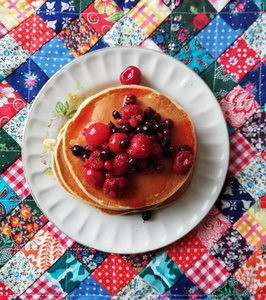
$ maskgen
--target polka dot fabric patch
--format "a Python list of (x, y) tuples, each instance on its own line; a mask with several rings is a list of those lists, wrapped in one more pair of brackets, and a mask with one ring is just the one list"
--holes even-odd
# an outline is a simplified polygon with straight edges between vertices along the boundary
[(120, 255), (116, 254), (110, 254), (96, 270), (91, 274), (111, 295), (115, 295), (117, 293), (130, 281), (138, 274), (133, 270)]
[(39, 16), (34, 14), (20, 25), (10, 32), (10, 34), (23, 48), (25, 50), (31, 55), (39, 49), (43, 45), (52, 38), (55, 34)]

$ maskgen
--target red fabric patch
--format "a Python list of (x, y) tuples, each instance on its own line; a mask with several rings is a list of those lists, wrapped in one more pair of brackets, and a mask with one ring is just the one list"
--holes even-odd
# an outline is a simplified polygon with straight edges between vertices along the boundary
[(49, 223), (51, 222), (47, 223), (45, 227), (60, 243), (67, 251), (74, 243), (74, 241), (70, 238), (67, 236), (51, 223)]
[(0, 128), (5, 124), (19, 111), (25, 106), (28, 104), (22, 99), (22, 98), (6, 81), (2, 81), (0, 84)]
[(261, 157), (266, 161), (266, 149), (265, 151), (261, 153)]
[(234, 177), (236, 177), (238, 173), (242, 171), (244, 167), (248, 165), (252, 159), (258, 156), (258, 153), (249, 143), (242, 135), (242, 134), (237, 131), (230, 136), (230, 150), (229, 173)]
[[(114, 1), (108, 1), (111, 3), (107, 3), (109, 4), (95, 2), (91, 4), (88, 8), (83, 11), (82, 15), (86, 20), (96, 31), (98, 33), (102, 36), (108, 31), (111, 29), (115, 22), (123, 16), (123, 12), (121, 10), (116, 4)], [(104, 7), (106, 6), (107, 8)]]
[(195, 231), (193, 230), (184, 237), (183, 238), (164, 248), (164, 250), (167, 254), (178, 266), (183, 272), (186, 272), (202, 255), (208, 251), (208, 250), (197, 237)]
[(260, 204), (261, 208), (266, 208), (266, 194), (260, 198)]
[(25, 50), (31, 55), (37, 51), (38, 49), (55, 36), (55, 32), (51, 28), (47, 26), (46, 22), (41, 19), (38, 15), (34, 14), (24, 22), (20, 24), (20, 25), (10, 32), (10, 34), (23, 48)]
[(220, 101), (220, 105), (223, 111), (224, 115), (226, 119), (232, 127), (236, 129), (243, 125), (246, 120), (252, 115), (253, 115), (260, 106), (248, 92), (244, 90), (241, 86), (237, 85)]
[(117, 254), (110, 254), (103, 262), (92, 274), (92, 275), (111, 295), (115, 295), (117, 293), (130, 281), (137, 275), (137, 272), (131, 268), (121, 256)]
[(4, 299), (2, 300), (12, 299), (12, 296), (15, 300), (16, 296), (12, 291), (12, 290), (8, 288), (5, 284), (0, 281), (0, 298), (1, 300)]
[(239, 81), (260, 61), (259, 57), (253, 49), (249, 47), (245, 40), (240, 38), (234, 42), (232, 46), (227, 49), (217, 60), (227, 72), (237, 80)]

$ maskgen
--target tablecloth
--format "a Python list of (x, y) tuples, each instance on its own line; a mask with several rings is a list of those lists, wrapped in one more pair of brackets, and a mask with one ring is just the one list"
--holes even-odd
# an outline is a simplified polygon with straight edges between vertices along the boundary
[[(266, 155), (265, 125), (266, 113), (266, 17), (264, 0), (243, 0), (239, 1), (219, 0), (84, 0), (0, 0), (0, 202), (0, 299), (148, 299), (266, 299), (266, 218), (265, 205), (266, 183), (265, 179)], [(205, 219), (183, 238), (165, 247), (147, 253), (124, 255), (103, 252), (80, 244), (64, 234), (50, 222), (38, 207), (30, 193), (23, 171), (21, 153), (23, 130), (31, 104), (42, 87), (64, 65), (82, 55), (98, 49), (116, 46), (138, 46), (163, 52), (177, 59), (199, 74), (213, 92), (223, 112), (228, 128), (230, 144), (230, 160), (226, 181), (219, 197)]]

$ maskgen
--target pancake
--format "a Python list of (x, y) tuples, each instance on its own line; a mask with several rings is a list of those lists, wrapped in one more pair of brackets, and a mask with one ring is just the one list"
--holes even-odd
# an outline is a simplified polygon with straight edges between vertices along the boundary
[[(173, 120), (175, 125), (172, 132), (172, 140), (175, 145), (189, 145), (195, 161), (196, 149), (196, 141), (193, 125), (187, 113), (173, 100), (147, 87), (130, 85), (132, 86), (122, 86), (105, 90), (85, 100), (71, 120), (65, 126), (61, 142), (57, 145), (55, 155), (57, 170), (60, 169), (61, 175), (59, 182), (63, 183), (69, 192), (75, 197), (80, 200), (103, 210), (105, 209), (119, 214), (127, 213), (145, 210), (149, 208), (154, 208), (169, 204), (176, 200), (188, 186), (192, 177), (193, 171), (193, 167), (187, 174), (175, 174), (172, 169), (173, 161), (165, 157), (161, 160), (165, 167), (164, 173), (160, 174), (153, 172), (146, 174), (136, 173), (129, 175), (130, 179), (130, 184), (125, 194), (120, 198), (112, 198), (107, 195), (100, 189), (95, 189), (89, 185), (83, 177), (83, 162), (80, 157), (74, 156), (70, 148), (76, 144), (84, 146), (86, 143), (85, 137), (81, 134), (82, 129), (88, 127), (91, 123), (98, 122), (102, 122), (108, 124), (112, 118), (111, 113), (114, 110), (119, 110), (123, 105), (125, 95), (134, 94), (137, 98), (137, 104), (144, 109), (149, 106), (153, 108), (156, 112), (160, 113), (163, 119), (169, 118)], [(73, 179), (67, 180), (68, 176)]]

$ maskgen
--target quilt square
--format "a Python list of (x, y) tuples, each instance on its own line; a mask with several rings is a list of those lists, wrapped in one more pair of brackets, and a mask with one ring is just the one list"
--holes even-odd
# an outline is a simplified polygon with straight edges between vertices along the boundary
[(64, 43), (64, 44), (69, 50), (74, 57), (78, 57), (87, 52), (99, 39), (101, 37), (83, 17), (76, 19), (62, 31), (58, 35), (60, 41)]
[(5, 180), (20, 199), (23, 200), (30, 194), (29, 188), (26, 181), (22, 165), (22, 159), (21, 157), (13, 163), (5, 172), (1, 174), (1, 177)]
[(211, 5), (209, 1), (205, 0), (192, 0), (190, 1), (181, 1), (181, 4), (177, 6), (177, 8), (173, 11), (178, 18), (179, 21), (184, 24), (193, 35), (195, 35), (205, 27), (217, 14), (216, 9)]
[(240, 185), (239, 181), (232, 177), (233, 176), (228, 175), (227, 179), (226, 179), (224, 187), (218, 199), (214, 205), (218, 208), (231, 224), (234, 224), (255, 202), (255, 201), (242, 185)]
[(0, 280), (17, 295), (19, 295), (25, 291), (29, 286), (33, 284), (36, 279), (41, 275), (35, 268), (30, 261), (26, 258), (22, 252), (17, 252), (8, 263), (4, 265), (0, 271)]
[(5, 35), (5, 36), (0, 39), (0, 55), (1, 59), (0, 66), (0, 80), (4, 79), (5, 78), (9, 75), (16, 69), (24, 62), (25, 62), (28, 57), (28, 55), (24, 49), (8, 34)]
[(245, 40), (249, 47), (250, 47), (258, 54), (261, 59), (264, 59), (266, 56), (266, 39), (265, 35), (266, 27), (266, 13), (264, 12), (244, 33), (242, 37)]
[(194, 37), (185, 26), (177, 20), (177, 19), (172, 13), (169, 17), (164, 20), (161, 24), (150, 36), (150, 37), (162, 51), (170, 55), (173, 55), (179, 51), (186, 44)]
[(14, 240), (9, 237), (11, 230), (9, 226), (7, 226), (1, 228), (0, 237), (1, 246), (0, 247), (0, 267), (2, 268), (16, 253), (20, 251), (20, 247), (18, 246)]
[(94, 0), (85, 0), (87, 1), (81, 0), (69, 0), (71, 4), (75, 6), (76, 9), (80, 12), (84, 11), (93, 1), (94, 3)]
[(1, 296), (3, 300), (7, 299), (11, 299), (12, 300), (16, 298), (16, 296), (6, 285), (1, 282), (0, 283), (0, 298)]
[(38, 271), (42, 274), (48, 270), (66, 251), (66, 250), (63, 246), (47, 229), (50, 224), (49, 222), (40, 229), (37, 233), (21, 250), (24, 254), (32, 263)]
[(179, 240), (165, 247), (164, 250), (166, 253), (175, 263), (183, 272), (186, 272), (202, 255), (208, 251), (207, 247), (201, 242), (199, 238), (197, 238), (197, 231), (193, 230)]
[(0, 128), (5, 124), (17, 113), (25, 106), (27, 105), (27, 104), (17, 92), (4, 80), (0, 83), (0, 116), (1, 114), (0, 123)]
[(128, 13), (138, 2), (140, 0), (129, 0), (131, 1), (123, 0), (114, 0), (114, 1), (120, 8), (124, 13)]
[(232, 0), (220, 13), (221, 18), (224, 20), (233, 28), (239, 33), (239, 35), (242, 33), (256, 20), (260, 13), (260, 11), (258, 7), (252, 0), (250, 1), (246, 1)]
[(105, 2), (101, 1), (95, 1), (95, 2), (91, 4), (88, 8), (83, 11), (82, 15), (88, 23), (92, 25), (92, 26), (100, 36), (106, 35), (104, 34), (111, 29), (115, 22), (117, 22), (124, 14), (114, 1), (109, 1)]
[(23, 132), (26, 121), (31, 105), (30, 104), (26, 106), (25, 106), (6, 124), (3, 127), (4, 130), (18, 143), (21, 148), (22, 144), (22, 140)]
[(259, 105), (252, 96), (239, 85), (237, 85), (220, 101), (220, 105), (224, 114), (225, 118), (233, 128), (238, 129), (242, 125), (243, 125), (248, 118), (255, 113), (255, 111), (259, 109)]
[[(139, 274), (140, 277), (154, 289), (161, 294), (168, 290), (170, 286), (174, 285), (181, 277), (183, 273), (170, 257), (163, 251), (161, 251)], [(156, 271), (156, 270), (160, 270), (160, 274)]]
[(231, 1), (229, 0), (208, 0), (217, 11), (218, 12), (220, 12), (228, 3), (229, 2)]
[(131, 299), (148, 299), (153, 300), (160, 299), (158, 298), (160, 294), (153, 289), (150, 285), (150, 284), (146, 283), (142, 278), (137, 275), (137, 276), (132, 279), (127, 285), (114, 296), (109, 300)]
[(231, 75), (237, 80), (239, 81), (258, 63), (260, 59), (258, 55), (246, 42), (241, 36), (217, 59), (218, 63)]
[(85, 280), (81, 282), (78, 286), (67, 295), (68, 299), (73, 300), (77, 300), (81, 297), (85, 299), (93, 298), (94, 299), (106, 299), (106, 300), (111, 298), (111, 295), (95, 280), (92, 276), (88, 276)]
[(266, 118), (266, 112), (262, 109), (258, 109), (239, 129), (241, 133), (260, 154), (266, 150), (266, 134), (265, 130)]
[(36, 64), (30, 57), (29, 59), (13, 72), (10, 76), (5, 79), (23, 98), (28, 103), (32, 101), (49, 78)]
[[(248, 212), (262, 227), (266, 229), (266, 213), (265, 209), (262, 209), (260, 205), (260, 201), (257, 201), (248, 211)], [(261, 199), (266, 198), (266, 194), (259, 200), (263, 200)]]
[(227, 271), (232, 274), (244, 264), (245, 262), (255, 251), (246, 240), (237, 230), (231, 227), (229, 229), (220, 239), (210, 250), (210, 252), (216, 259), (220, 261)]
[(1, 156), (0, 171), (0, 175), (21, 156), (21, 148), (17, 142), (2, 128), (0, 128), (0, 144)]
[(4, 36), (4, 35), (8, 33), (8, 29), (6, 28), (2, 22), (0, 22), (0, 38)]
[(74, 243), (74, 242), (71, 238), (67, 236), (62, 232), (55, 226), (50, 222), (48, 224), (47, 222), (46, 228), (60, 243), (64, 248), (64, 249), (68, 250)]
[(79, 12), (76, 8), (69, 0), (56, 1), (49, 0), (44, 3), (36, 12), (39, 17), (44, 21), (45, 21), (48, 26), (57, 34), (66, 27), (75, 19), (79, 16)]
[[(111, 47), (116, 46), (137, 46), (147, 38), (148, 36), (131, 18), (126, 15), (125, 15), (120, 19), (119, 19), (109, 31), (104, 35), (103, 40), (106, 43)], [(125, 31), (124, 28), (128, 28)]]
[(225, 297), (229, 297), (233, 299), (240, 299), (238, 300), (245, 299), (252, 299), (252, 295), (237, 279), (233, 276), (232, 276), (227, 279), (224, 284), (223, 284), (217, 289), (209, 295), (211, 299), (215, 300), (219, 300), (225, 298)]
[(68, 250), (55, 264), (53, 264), (51, 268), (44, 274), (45, 277), (60, 290), (65, 293), (68, 293), (78, 286), (84, 279), (88, 277), (88, 273), (85, 269), (74, 257)]
[(247, 190), (253, 197), (255, 200), (259, 200), (266, 192), (266, 183), (265, 179), (266, 173), (266, 162), (259, 156), (258, 156), (250, 162), (250, 164), (245, 167), (241, 172), (237, 174), (237, 178), (238, 180)]
[(137, 274), (123, 258), (118, 254), (110, 254), (96, 270), (91, 274), (104, 288), (106, 290), (112, 295), (114, 295), (120, 291), (126, 284), (134, 278)]
[(250, 162), (250, 161), (258, 156), (257, 152), (243, 136), (239, 131), (235, 131), (230, 137), (230, 155), (229, 168), (229, 172), (232, 176), (236, 177), (240, 171), (241, 172)]
[(55, 34), (39, 16), (34, 14), (24, 22), (14, 29), (9, 33), (21, 46), (25, 50), (31, 55), (39, 49), (43, 45), (52, 38)]
[(73, 255), (83, 266), (89, 273), (90, 274), (106, 259), (107, 255), (105, 252), (99, 251), (82, 245), (78, 243), (74, 243), (70, 249), (70, 251)]
[(16, 19), (18, 22), (22, 22), (28, 18), (34, 11), (33, 7), (26, 2), (28, 1), (22, 0), (7, 0), (2, 4), (7, 11), (8, 11), (9, 15)]
[(185, 64), (194, 71), (199, 74), (200, 73), (208, 67), (214, 60), (213, 58), (206, 49), (202, 47), (200, 43), (193, 39), (186, 45), (182, 48), (180, 52), (175, 55), (174, 58), (178, 59), (180, 61)]
[(60, 290), (54, 285), (43, 275), (34, 282), (24, 293), (20, 295), (20, 299), (25, 300), (36, 300), (53, 299), (59, 300), (63, 299), (66, 295), (66, 293), (65, 293)]
[(221, 101), (233, 88), (238, 82), (236, 79), (226, 72), (224, 68), (215, 61), (211, 64), (211, 65), (200, 74), (200, 76), (210, 88), (212, 90), (218, 101)]
[(206, 294), (208, 295), (223, 284), (230, 276), (230, 275), (222, 265), (211, 253), (207, 252), (202, 257), (200, 260), (196, 262), (194, 266), (188, 270), (185, 274), (188, 278)]
[(216, 60), (238, 37), (238, 33), (232, 28), (218, 15), (212, 20), (212, 21), (195, 36), (195, 39), (202, 44), (203, 47), (208, 50), (208, 51)]

